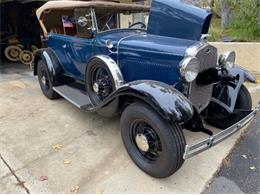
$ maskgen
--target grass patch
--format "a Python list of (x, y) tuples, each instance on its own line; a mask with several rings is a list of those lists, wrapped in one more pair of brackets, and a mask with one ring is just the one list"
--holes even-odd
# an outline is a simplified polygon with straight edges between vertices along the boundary
[(254, 36), (252, 33), (248, 32), (250, 30), (245, 28), (234, 27), (230, 26), (229, 28), (223, 29), (221, 27), (221, 19), (219, 18), (214, 18), (213, 16), (211, 23), (210, 30), (209, 28), (209, 32), (210, 38), (209, 36), (209, 41), (216, 42), (222, 42), (224, 37), (230, 37), (235, 43), (235, 41), (240, 42), (259, 42), (260, 40), (260, 35), (258, 36)]

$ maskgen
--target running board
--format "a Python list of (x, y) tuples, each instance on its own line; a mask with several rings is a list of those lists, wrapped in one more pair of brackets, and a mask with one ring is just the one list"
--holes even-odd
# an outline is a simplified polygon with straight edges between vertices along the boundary
[(84, 91), (81, 90), (77, 88), (66, 85), (62, 85), (62, 86), (53, 87), (53, 90), (56, 92), (71, 103), (78, 107), (79, 108), (85, 110), (89, 110), (94, 107), (93, 106), (89, 98), (88, 94)]

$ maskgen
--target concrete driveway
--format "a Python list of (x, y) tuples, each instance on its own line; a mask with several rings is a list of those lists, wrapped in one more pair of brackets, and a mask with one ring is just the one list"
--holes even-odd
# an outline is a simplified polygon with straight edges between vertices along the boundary
[[(83, 193), (201, 193), (233, 146), (243, 130), (215, 147), (186, 161), (181, 169), (174, 175), (166, 179), (155, 179), (147, 175), (137, 168), (128, 155), (121, 140), (119, 125), (119, 118), (107, 119), (95, 114), (85, 113), (64, 100), (50, 101), (43, 96), (37, 82), (37, 78), (33, 77), (28, 67), (18, 64), (2, 64), (0, 71), (0, 167), (0, 193), (72, 193), (76, 192)], [(248, 88), (252, 94), (255, 106), (260, 96), (260, 85), (254, 85), (248, 84)], [(202, 134), (185, 131), (189, 144), (206, 136)]]

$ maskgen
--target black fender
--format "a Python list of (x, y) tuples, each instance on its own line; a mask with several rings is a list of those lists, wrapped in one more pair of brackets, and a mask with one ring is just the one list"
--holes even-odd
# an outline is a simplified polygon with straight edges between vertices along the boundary
[(211, 100), (212, 103), (217, 105), (225, 109), (228, 113), (232, 113), (234, 110), (238, 96), (240, 89), (244, 82), (246, 82), (257, 83), (257, 82), (253, 75), (248, 71), (237, 65), (236, 64), (233, 68), (229, 69), (226, 76), (232, 79), (226, 80), (223, 82), (221, 81), (215, 85), (214, 84), (213, 94)]
[(64, 71), (57, 57), (54, 52), (51, 48), (43, 48), (36, 51), (34, 60), (33, 65), (33, 74), (36, 75), (37, 75), (37, 66), (39, 61), (42, 60), (45, 62), (49, 71), (51, 81), (52, 81), (53, 86), (58, 86), (64, 84)]
[(164, 119), (171, 123), (177, 121), (180, 125), (192, 118), (194, 110), (192, 105), (190, 101), (186, 97), (173, 87), (161, 82), (149, 80), (138, 80), (123, 85), (116, 90), (99, 105), (90, 109), (89, 111), (97, 112), (101, 113), (106, 111), (107, 113), (104, 115), (110, 115), (115, 113), (109, 113), (109, 111), (115, 112), (115, 110), (113, 107), (114, 101), (119, 100), (121, 108), (124, 108), (131, 103), (136, 101), (140, 101), (150, 106)]

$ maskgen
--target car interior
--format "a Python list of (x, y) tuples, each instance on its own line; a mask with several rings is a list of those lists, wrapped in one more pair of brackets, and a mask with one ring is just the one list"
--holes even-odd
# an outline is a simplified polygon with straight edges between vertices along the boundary
[[(78, 36), (86, 38), (91, 38), (92, 34), (91, 31), (92, 23), (92, 19), (89, 8), (79, 8), (74, 10), (73, 9), (69, 10), (68, 9), (60, 10), (51, 10), (45, 11), (44, 18), (43, 16), (43, 21), (45, 25), (48, 32), (72, 36)], [(98, 32), (107, 31), (117, 29), (125, 29), (129, 28), (140, 29), (146, 30), (149, 16), (149, 12), (131, 11), (127, 10), (127, 11), (100, 9), (95, 9), (95, 13), (96, 17)]]

